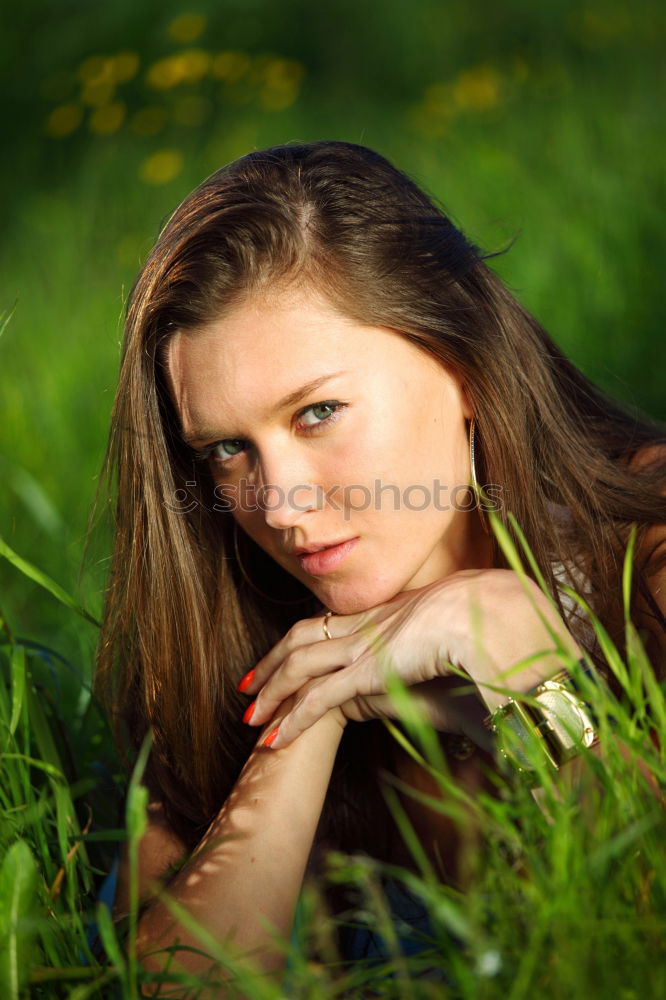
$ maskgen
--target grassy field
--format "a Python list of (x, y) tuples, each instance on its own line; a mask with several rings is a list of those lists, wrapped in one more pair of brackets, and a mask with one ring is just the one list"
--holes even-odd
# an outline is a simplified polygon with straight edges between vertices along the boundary
[[(237, 13), (222, 26), (217, 6), (188, 22), (178, 4), (161, 7), (155, 20), (121, 4), (99, 16), (81, 8), (77, 20), (48, 18), (33, 38), (33, 61), (19, 58), (10, 33), (3, 39), (16, 93), (16, 127), (8, 134), (5, 222), (0, 248), (1, 312), (14, 312), (0, 340), (2, 387), (0, 402), (0, 531), (10, 544), (78, 593), (83, 603), (98, 612), (107, 546), (102, 533), (83, 577), (79, 578), (83, 542), (104, 449), (117, 369), (124, 302), (137, 270), (163, 220), (191, 188), (216, 167), (249, 149), (273, 143), (331, 137), (363, 142), (388, 155), (430, 190), (480, 246), (492, 251), (511, 248), (494, 263), (516, 293), (588, 374), (615, 395), (666, 419), (663, 373), (664, 304), (659, 263), (666, 231), (661, 113), (664, 91), (660, 41), (664, 16), (658, 4), (645, 4), (645, 15), (613, 4), (591, 10), (552, 0), (537, 11), (514, 0), (501, 20), (482, 4), (452, 3), (439, 12), (420, 0), (406, 14), (397, 2), (382, 4), (380, 20), (342, 3), (330, 24), (295, 0), (285, 3), (284, 24), (259, 0), (260, 25)], [(89, 661), (90, 643), (64, 624), (53, 608), (17, 578), (3, 576), (3, 602), (20, 628), (84, 664)], [(386, 45), (383, 57), (377, 52), (377, 32)]]
[[(0, 54), (9, 83), (0, 101), (6, 113), (0, 309), (6, 320), (0, 342), (0, 535), (10, 548), (66, 588), (93, 617), (98, 617), (109, 547), (102, 503), (84, 564), (84, 544), (104, 450), (117, 370), (124, 303), (137, 270), (163, 220), (193, 186), (215, 168), (252, 148), (288, 141), (340, 138), (367, 144), (389, 156), (433, 193), (478, 244), (490, 251), (507, 250), (493, 265), (586, 373), (615, 396), (666, 420), (663, 343), (665, 311), (659, 262), (664, 253), (663, 65), (664, 15), (661, 5), (512, 0), (498, 9), (483, 2), (351, 4), (201, 2), (195, 12), (172, 2), (98, 6), (77, 2), (64, 9), (29, 0), (0, 36)], [(0, 924), (10, 946), (2, 972), (17, 954), (31, 984), (19, 976), (5, 995), (71, 996), (136, 996), (135, 971), (116, 954), (110, 973), (93, 962), (80, 913), (92, 914), (95, 886), (112, 857), (117, 842), (80, 839), (92, 807), (94, 838), (115, 827), (121, 789), (106, 727), (89, 690), (96, 629), (3, 558), (0, 562), (0, 606), (4, 623), (3, 748), (0, 899), (14, 899), (27, 924)], [(658, 851), (661, 821), (641, 781), (610, 758), (600, 779), (607, 794), (591, 807), (596, 822), (579, 826), (575, 795), (560, 805), (550, 825), (523, 795), (481, 805), (491, 848), (468, 898), (429, 886), (442, 939), (455, 930), (465, 947), (447, 946), (459, 995), (468, 997), (663, 995), (660, 967), (640, 958), (655, 949), (664, 918), (664, 867)], [(342, 996), (343, 986), (304, 965), (297, 996)], [(636, 681), (623, 711), (629, 744), (637, 747), (644, 720)], [(428, 996), (428, 988), (402, 983), (395, 996)], [(526, 853), (516, 868), (508, 846), (523, 840)], [(54, 972), (74, 968), (80, 985)], [(650, 765), (663, 776), (657, 751)], [(361, 864), (358, 879), (373, 879)]]

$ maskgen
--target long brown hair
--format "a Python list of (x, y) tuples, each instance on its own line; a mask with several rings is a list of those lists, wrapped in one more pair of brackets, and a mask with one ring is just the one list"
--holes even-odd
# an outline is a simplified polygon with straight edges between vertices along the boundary
[[(210, 473), (183, 443), (162, 364), (164, 346), (175, 330), (194, 330), (265, 287), (296, 280), (311, 284), (345, 315), (361, 323), (392, 328), (461, 374), (473, 398), (483, 483), (502, 485), (502, 517), (512, 510), (554, 595), (558, 596), (555, 566), (583, 571), (590, 585), (589, 602), (615, 639), (621, 643), (622, 613), (619, 578), (630, 525), (637, 522), (640, 539), (650, 525), (666, 521), (664, 460), (635, 471), (628, 464), (645, 445), (666, 444), (665, 430), (609, 400), (577, 370), (486, 264), (484, 256), (406, 175), (373, 151), (347, 142), (281, 146), (250, 154), (213, 174), (182, 203), (165, 225), (131, 292), (106, 469), (115, 479), (115, 543), (98, 658), (97, 683), (117, 726), (135, 748), (149, 727), (155, 739), (147, 778), (182, 836), (194, 843), (232, 788), (257, 736), (239, 722), (245, 702), (235, 684), (296, 620), (315, 613), (316, 599), (244, 536), (242, 554), (247, 571), (265, 593), (293, 605), (267, 600), (245, 582), (232, 546), (233, 515), (219, 510)], [(343, 763), (366, 746), (382, 753), (376, 725), (348, 726), (333, 785), (340, 840), (362, 826), (361, 796)], [(635, 595), (649, 601), (646, 564), (635, 565)], [(666, 626), (653, 601), (656, 627)], [(497, 548), (495, 565), (507, 565)]]

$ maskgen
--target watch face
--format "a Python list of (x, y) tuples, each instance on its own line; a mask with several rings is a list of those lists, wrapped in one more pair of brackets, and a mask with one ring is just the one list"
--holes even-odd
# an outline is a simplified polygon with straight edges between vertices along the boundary
[(595, 730), (586, 706), (575, 694), (559, 682), (548, 681), (540, 685), (535, 696), (546, 725), (564, 753), (565, 758), (577, 749), (579, 745), (590, 747), (596, 738)]
[(549, 741), (546, 735), (547, 729), (544, 719), (538, 719), (532, 714), (533, 708), (512, 699), (496, 713), (495, 730), (498, 734), (498, 748), (501, 754), (522, 772), (525, 777), (535, 776), (535, 761), (543, 759), (553, 767), (558, 767), (559, 758), (553, 754)]

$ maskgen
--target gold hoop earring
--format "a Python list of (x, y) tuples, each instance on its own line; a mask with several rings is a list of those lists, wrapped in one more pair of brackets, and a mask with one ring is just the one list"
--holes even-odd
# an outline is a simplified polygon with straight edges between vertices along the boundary
[(280, 600), (269, 595), (257, 587), (251, 579), (244, 566), (241, 559), (238, 544), (238, 528), (236, 520), (234, 518), (233, 527), (233, 542), (236, 561), (242, 577), (249, 587), (262, 597), (267, 600), (273, 603), (284, 606), (296, 606), (310, 601), (314, 599), (314, 595), (310, 595), (304, 598), (291, 601)]
[(472, 417), (469, 424), (469, 450), (471, 477), (471, 485), (476, 501), (476, 507), (482, 527), (485, 533), (490, 535), (490, 531), (487, 519), (481, 507), (482, 497), (477, 478), (475, 456), (475, 418)]

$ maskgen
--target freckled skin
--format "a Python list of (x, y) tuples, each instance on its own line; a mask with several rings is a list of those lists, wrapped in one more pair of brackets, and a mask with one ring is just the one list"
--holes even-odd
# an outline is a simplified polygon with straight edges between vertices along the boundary
[[(217, 482), (229, 491), (244, 478), (256, 488), (279, 487), (280, 491), (263, 492), (272, 510), (236, 510), (238, 524), (283, 567), (303, 582), (326, 606), (340, 614), (350, 614), (380, 604), (402, 591), (427, 585), (457, 570), (488, 564), (489, 553), (476, 516), (462, 510), (435, 508), (434, 483), (440, 481), (439, 506), (451, 505), (451, 488), (470, 482), (466, 422), (474, 414), (459, 376), (391, 329), (361, 325), (341, 315), (312, 291), (292, 289), (249, 300), (201, 330), (176, 333), (169, 346), (170, 389), (186, 435), (198, 428), (215, 429), (216, 437), (194, 441), (198, 449), (220, 440), (240, 439), (243, 444), (216, 450), (210, 460)], [(310, 543), (328, 544), (357, 537), (360, 542), (336, 570), (319, 578), (306, 572), (289, 548)], [(273, 413), (278, 400), (316, 377), (345, 370), (291, 407)], [(378, 504), (365, 498), (376, 496), (376, 480), (398, 486), (400, 501), (396, 505), (395, 492), (385, 488)], [(326, 401), (348, 404), (326, 420), (327, 409), (302, 411)], [(344, 498), (343, 486), (359, 486)], [(289, 490), (298, 487), (290, 504), (286, 500)]]

